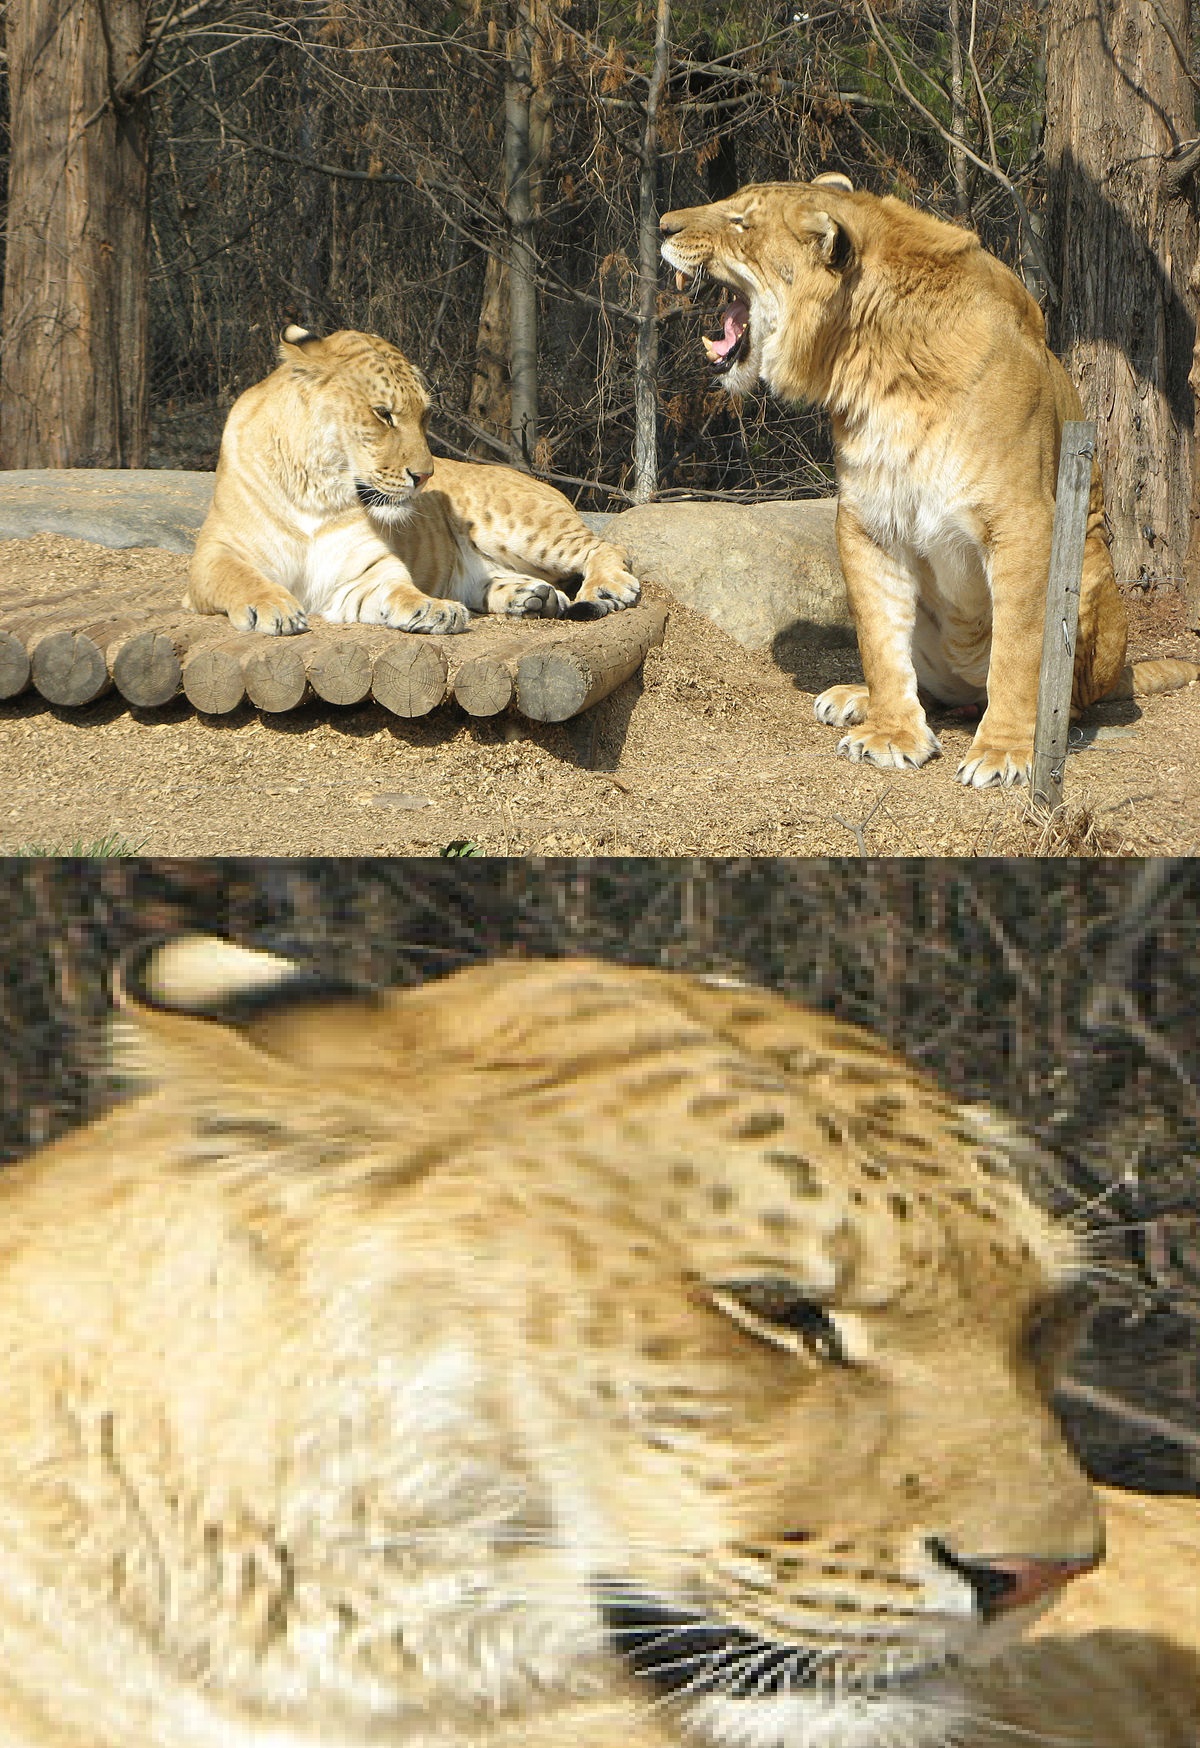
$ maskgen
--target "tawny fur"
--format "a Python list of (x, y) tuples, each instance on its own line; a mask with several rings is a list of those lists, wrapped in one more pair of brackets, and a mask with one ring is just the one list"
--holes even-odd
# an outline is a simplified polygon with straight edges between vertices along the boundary
[[(702, 272), (735, 292), (749, 307), (748, 339), (721, 380), (736, 394), (763, 384), (783, 399), (826, 407), (832, 416), (839, 486), (837, 539), (867, 684), (830, 687), (815, 703), (820, 720), (850, 729), (838, 751), (886, 767), (920, 766), (940, 751), (917, 691), (950, 705), (987, 704), (959, 776), (971, 786), (1027, 781), (1031, 767), (1048, 570), (1062, 424), (1083, 416), (1077, 392), (1046, 345), (1042, 312), (1017, 278), (966, 232), (890, 198), (853, 191), (844, 177), (746, 187), (725, 201), (665, 215), (663, 255), (683, 274)], [(1200, 668), (1182, 660), (1126, 664), (1126, 615), (1112, 572), (1099, 468), (1093, 465), (1072, 697), (1075, 713), (1101, 697), (1167, 689), (1196, 679)]]
[[(289, 962), (187, 940), (128, 967), (116, 1060), (149, 1089), (109, 1116), (0, 1174), (0, 1742), (18, 1748), (951, 1748), (1195, 1748), (1200, 1640), (1200, 1506), (1108, 1496), (1109, 1563), (1070, 1587), (1036, 1639), (1006, 1649), (1032, 1609), (982, 1619), (971, 1584), (931, 1553), (931, 1537), (963, 1559), (1093, 1561), (1101, 1545), (1098, 1501), (1062, 1441), (1046, 1398), (1071, 1346), (1077, 1251), (1016, 1185), (1033, 1152), (983, 1113), (957, 1107), (872, 1038), (762, 992), (584, 961), (498, 963), (372, 1000), (288, 994)], [(629, 1668), (598, 1602), (605, 1584), (831, 1660), (821, 1684), (773, 1694), (660, 1696)], [(789, 1282), (832, 1319), (821, 1339), (747, 1311), (749, 1286)], [(240, 1021), (202, 1018), (240, 997)]]
[[(375, 335), (342, 330), (322, 340), (290, 327), (281, 343), (279, 368), (235, 401), (223, 434), (212, 506), (199, 534), (190, 572), (189, 603), (197, 612), (225, 612), (238, 628), (276, 634), (303, 631), (310, 611), (334, 622), (368, 621), (412, 632), (456, 632), (466, 628), (470, 611), (515, 615), (595, 617), (636, 602), (641, 588), (624, 554), (591, 532), (561, 492), (514, 469), (433, 458), (424, 435), (431, 404), (424, 381), (399, 349)], [(556, 585), (581, 577), (573, 599)]]

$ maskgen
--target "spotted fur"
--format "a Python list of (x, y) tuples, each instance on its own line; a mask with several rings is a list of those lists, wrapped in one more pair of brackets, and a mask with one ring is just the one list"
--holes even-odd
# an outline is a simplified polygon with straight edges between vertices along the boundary
[(985, 1742), (1104, 1748), (1195, 1748), (1200, 1529), (1194, 1504), (1112, 1499), (1107, 1515), (1117, 1573), (1075, 1578), (1039, 1639), (1009, 1647), (1048, 1599), (1101, 1553), (1100, 1505), (1063, 1442), (1047, 1402), (1078, 1317), (1076, 1241), (1040, 1214), (1016, 1181), (1037, 1153), (983, 1113), (959, 1107), (872, 1038), (759, 991), (589, 962), (497, 962), (399, 993), (357, 993), (268, 954), (184, 939), (127, 961), (115, 1052), (142, 1095), (0, 1176), (0, 1738), (7, 1748), (428, 1748), (981, 1748)]
[(281, 343), (279, 368), (236, 401), (223, 434), (212, 507), (200, 531), (190, 573), (189, 602), (197, 612), (224, 612), (239, 629), (285, 634), (305, 630), (309, 612), (334, 622), (366, 621), (412, 632), (456, 632), (467, 628), (468, 612), (589, 618), (635, 603), (641, 590), (624, 554), (591, 532), (561, 492), (511, 468), (433, 459), (425, 438), (431, 400), (424, 380), (399, 349), (375, 335), (343, 330), (321, 339), (289, 326)]

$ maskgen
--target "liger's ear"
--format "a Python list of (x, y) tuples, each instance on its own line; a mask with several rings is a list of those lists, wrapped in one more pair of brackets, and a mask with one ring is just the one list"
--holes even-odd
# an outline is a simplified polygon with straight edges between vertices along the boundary
[(281, 362), (305, 362), (310, 361), (319, 354), (323, 344), (322, 338), (296, 324), (289, 324), (282, 332), (278, 353)]
[[(118, 1008), (109, 1032), (113, 1067), (125, 1080), (158, 1090), (175, 1118), (189, 1122), (207, 1157), (249, 1166), (264, 1159), (313, 1167), (384, 1145), (389, 1138), (388, 1111), (376, 1077), (364, 1088), (336, 1070), (356, 1061), (354, 1048), (364, 1009), (371, 1010), (372, 997), (355, 992), (348, 1002), (346, 988), (284, 956), (242, 947), (213, 937), (191, 936), (144, 944), (125, 956), (113, 984)], [(328, 1073), (319, 1045), (328, 1030), (347, 1034)], [(343, 1028), (334, 1017), (341, 1014), (350, 1020)]]
[(784, 212), (784, 221), (788, 229), (801, 241), (815, 241), (821, 258), (825, 265), (835, 272), (844, 272), (857, 257), (857, 248), (849, 226), (829, 211), (814, 208), (806, 203), (797, 201)]
[(195, 1084), (200, 1073), (246, 1075), (252, 1058), (274, 1079), (281, 1074), (322, 1072), (398, 1056), (403, 1023), (392, 1020), (389, 994), (317, 970), (281, 954), (241, 946), (221, 938), (196, 935), (149, 941), (128, 952), (113, 982), (119, 1014), (111, 1033), (114, 1066), (131, 1078), (156, 1081), (168, 1076)]
[(216, 936), (190, 935), (144, 942), (127, 953), (118, 968), (113, 989), (120, 1008), (150, 1009), (201, 1018), (216, 1018), (235, 1026), (277, 1006), (326, 998), (342, 998), (359, 993), (345, 982), (319, 973), (286, 956), (259, 949), (247, 948)]
[(823, 172), (812, 178), (812, 185), (817, 185), (835, 188), (847, 193), (854, 192), (853, 185), (849, 177), (842, 172), (832, 171)]

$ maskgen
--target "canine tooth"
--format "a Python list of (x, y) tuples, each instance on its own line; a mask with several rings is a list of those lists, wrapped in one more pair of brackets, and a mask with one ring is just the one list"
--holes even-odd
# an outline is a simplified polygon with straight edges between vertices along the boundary
[(677, 270), (675, 276), (675, 282), (677, 290), (681, 292), (686, 291), (688, 283), (688, 276), (681, 270)]
[(710, 337), (705, 335), (702, 338), (704, 348), (708, 357), (712, 361), (717, 360), (721, 355), (718, 351), (716, 343)]

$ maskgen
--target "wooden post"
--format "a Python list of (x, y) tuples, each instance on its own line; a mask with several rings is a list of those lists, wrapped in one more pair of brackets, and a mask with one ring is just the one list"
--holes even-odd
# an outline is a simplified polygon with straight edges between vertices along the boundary
[(1078, 614), (1096, 434), (1095, 421), (1070, 421), (1063, 425), (1044, 625), (1031, 786), (1034, 802), (1053, 809), (1063, 801), (1063, 771), (1067, 750)]

